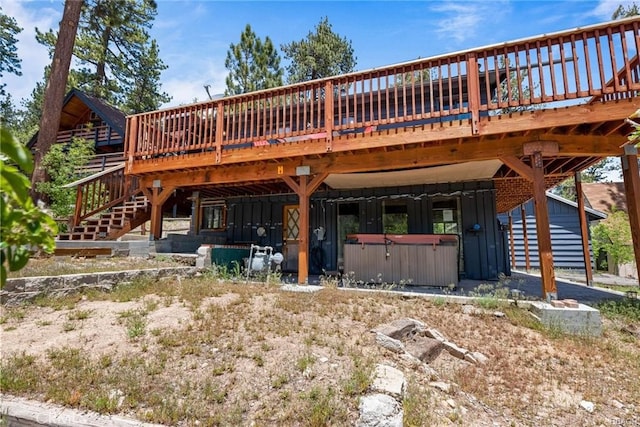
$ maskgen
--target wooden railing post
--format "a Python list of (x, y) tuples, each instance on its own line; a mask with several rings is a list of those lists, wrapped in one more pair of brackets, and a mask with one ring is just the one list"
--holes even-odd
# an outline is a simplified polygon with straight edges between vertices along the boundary
[(334, 96), (333, 85), (331, 81), (327, 81), (325, 84), (325, 119), (326, 141), (326, 151), (331, 153), (332, 149), (333, 124), (334, 120)]
[(72, 226), (74, 227), (78, 225), (79, 225), (80, 221), (81, 214), (83, 201), (82, 198), (83, 190), (83, 186), (79, 185), (77, 188), (76, 202), (74, 215), (72, 221)]
[(224, 136), (224, 128), (223, 130), (224, 122), (224, 105), (223, 101), (219, 101), (216, 106), (216, 122), (215, 137), (216, 159), (216, 163), (221, 163), (222, 151), (222, 144)]
[(479, 120), (480, 98), (480, 85), (479, 72), (477, 60), (475, 53), (469, 53), (467, 56), (467, 94), (469, 109), (471, 116), (472, 135), (479, 135)]
[(130, 171), (133, 165), (136, 149), (136, 145), (139, 137), (138, 126), (138, 116), (133, 116), (128, 118), (126, 122), (125, 141), (125, 153), (127, 153), (127, 171)]

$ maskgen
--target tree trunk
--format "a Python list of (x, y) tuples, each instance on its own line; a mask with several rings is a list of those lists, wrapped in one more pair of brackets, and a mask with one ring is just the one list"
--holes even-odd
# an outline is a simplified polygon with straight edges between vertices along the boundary
[(35, 145), (34, 162), (34, 171), (32, 177), (32, 196), (35, 200), (39, 195), (35, 188), (37, 183), (45, 181), (48, 176), (43, 168), (42, 163), (43, 158), (56, 140), (57, 136), (67, 81), (83, 0), (66, 0), (57, 41), (51, 66), (50, 74), (45, 91), (37, 141)]

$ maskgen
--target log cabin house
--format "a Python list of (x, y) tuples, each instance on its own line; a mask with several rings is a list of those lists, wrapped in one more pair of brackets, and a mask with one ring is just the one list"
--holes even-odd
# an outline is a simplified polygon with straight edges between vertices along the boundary
[(277, 88), (129, 116), (126, 120), (125, 163), (79, 183), (74, 232), (67, 239), (116, 238), (108, 220), (92, 219), (96, 214), (132, 222), (149, 219), (152, 240), (162, 236), (162, 209), (168, 199), (180, 193), (192, 203), (192, 228), (187, 240), (196, 248), (203, 243), (233, 247), (254, 243), (271, 246), (285, 255), (285, 270), (294, 272), (303, 284), (310, 273), (355, 269), (364, 281), (381, 273), (410, 280), (439, 268), (447, 270), (412, 282), (458, 278), (491, 279), (509, 270), (504, 224), (499, 223), (496, 216), (534, 198), (543, 294), (551, 298), (556, 292), (545, 190), (608, 156), (621, 156), (636, 253), (640, 257), (640, 185), (636, 148), (626, 138), (632, 127), (624, 120), (640, 107), (640, 17), (621, 20)]
[[(91, 174), (99, 172), (124, 162), (124, 142), (126, 119), (124, 113), (100, 99), (87, 94), (77, 89), (71, 89), (64, 98), (56, 144), (70, 144), (73, 137), (80, 138), (94, 143), (95, 156), (87, 162), (80, 172), (82, 174)], [(29, 141), (27, 145), (32, 150), (38, 138), (38, 132)]]

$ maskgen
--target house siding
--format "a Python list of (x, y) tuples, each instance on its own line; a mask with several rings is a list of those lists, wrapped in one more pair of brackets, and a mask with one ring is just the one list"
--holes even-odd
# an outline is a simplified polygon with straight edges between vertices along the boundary
[[(582, 245), (582, 240), (578, 212), (577, 208), (552, 198), (547, 197), (554, 268), (563, 269), (585, 270)], [(530, 266), (534, 269), (540, 268), (540, 263), (538, 249), (535, 211), (533, 201), (529, 201), (525, 205), (526, 226), (528, 241)], [(512, 210), (514, 247), (516, 268), (521, 269), (526, 268), (525, 249), (523, 233), (523, 225), (519, 208)], [(589, 248), (592, 267), (595, 267), (591, 243), (589, 235)], [(508, 223), (508, 216), (504, 214), (498, 217), (501, 222)]]
[[(357, 203), (359, 210), (359, 233), (383, 233), (382, 217), (383, 201), (397, 199), (407, 201), (408, 229), (409, 234), (432, 233), (432, 201), (435, 196), (459, 197), (462, 227), (461, 239), (465, 262), (461, 265), (461, 276), (473, 279), (496, 279), (499, 273), (509, 273), (504, 243), (505, 239), (496, 222), (495, 192), (491, 181), (427, 185), (419, 185), (368, 189), (317, 191), (310, 199), (309, 259), (309, 274), (321, 274), (325, 271), (338, 271), (338, 251), (337, 216), (339, 203)], [(271, 196), (228, 198), (227, 203), (227, 226), (225, 231), (200, 233), (206, 242), (224, 244), (242, 244), (253, 243), (272, 246), (278, 252), (283, 252), (283, 214), (285, 206), (298, 204), (297, 195), (275, 195)], [(324, 227), (326, 234), (325, 240), (319, 241), (313, 231), (319, 227)], [(258, 239), (256, 231), (260, 225), (267, 229), (267, 236)], [(480, 224), (481, 231), (471, 231), (474, 224)]]

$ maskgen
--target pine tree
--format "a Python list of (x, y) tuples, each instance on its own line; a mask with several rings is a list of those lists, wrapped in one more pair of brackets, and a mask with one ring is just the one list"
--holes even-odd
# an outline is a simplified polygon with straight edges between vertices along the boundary
[(225, 62), (225, 66), (229, 71), (226, 81), (225, 95), (234, 95), (281, 86), (283, 82), (283, 70), (280, 65), (280, 57), (268, 35), (263, 42), (254, 32), (248, 23), (241, 35), (239, 43), (230, 45)]
[[(161, 104), (170, 100), (169, 96), (160, 90), (160, 72), (167, 68), (158, 55), (159, 50), (156, 42), (150, 38), (148, 31), (157, 13), (157, 3), (153, 0), (88, 0), (82, 12), (74, 55), (80, 63), (80, 68), (72, 70), (69, 78), (74, 80), (75, 87), (106, 101), (128, 113), (157, 109)], [(51, 47), (57, 37), (51, 30), (45, 34), (38, 31), (37, 38), (43, 45)], [(144, 102), (140, 95), (145, 91)]]
[(159, 83), (161, 71), (168, 67), (159, 59), (159, 49), (156, 40), (152, 40), (150, 46), (143, 51), (131, 73), (127, 78), (130, 89), (126, 94), (122, 108), (130, 114), (134, 114), (154, 110), (160, 107), (160, 104), (170, 101), (171, 97), (166, 92), (160, 92), (160, 87)]
[[(6, 72), (18, 75), (21, 75), (21, 61), (17, 54), (17, 34), (23, 30), (17, 24), (15, 19), (4, 14), (0, 6), (0, 81)], [(15, 129), (17, 128), (16, 124), (17, 114), (10, 94), (6, 94), (5, 89), (6, 84), (0, 82), (0, 121), (0, 126)]]
[(291, 61), (287, 68), (289, 83), (298, 83), (351, 72), (355, 69), (356, 58), (350, 41), (334, 33), (327, 17), (325, 16), (315, 28), (315, 32), (309, 32), (306, 39), (280, 46), (285, 57)]
[[(59, 33), (54, 52), (48, 81), (45, 88), (37, 142), (35, 146), (34, 161), (34, 168), (32, 176), (32, 183), (45, 182), (47, 173), (43, 167), (42, 162), (44, 156), (56, 140), (63, 105), (63, 98), (66, 84), (83, 1), (74, 0), (66, 0)], [(37, 195), (35, 185), (32, 185), (32, 195), (35, 199)]]

